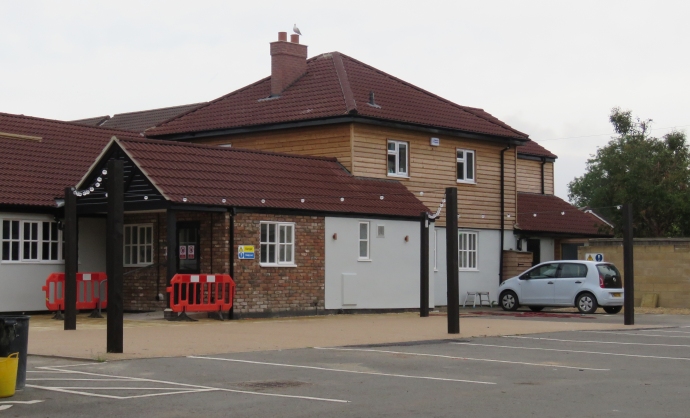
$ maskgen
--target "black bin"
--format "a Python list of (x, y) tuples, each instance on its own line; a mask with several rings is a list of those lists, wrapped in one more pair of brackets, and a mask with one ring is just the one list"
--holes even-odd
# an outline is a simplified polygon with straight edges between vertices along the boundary
[(26, 371), (28, 344), (29, 322), (30, 316), (24, 315), (0, 315), (0, 357), (7, 357), (13, 353), (19, 353), (16, 388), (18, 390), (25, 388), (26, 378)]

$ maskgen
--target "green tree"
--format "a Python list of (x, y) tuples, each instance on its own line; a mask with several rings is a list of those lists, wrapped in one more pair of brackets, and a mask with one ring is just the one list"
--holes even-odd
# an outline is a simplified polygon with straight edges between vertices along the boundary
[(596, 208), (613, 223), (616, 235), (622, 236), (622, 211), (617, 209), (618, 204), (629, 203), (633, 204), (634, 218), (633, 222), (636, 237), (667, 237), (690, 236), (690, 156), (684, 132), (674, 131), (661, 138), (652, 137), (649, 133), (651, 121), (632, 117), (632, 112), (613, 108), (609, 118), (617, 135), (588, 160), (585, 174), (569, 183), (569, 199), (575, 206)]

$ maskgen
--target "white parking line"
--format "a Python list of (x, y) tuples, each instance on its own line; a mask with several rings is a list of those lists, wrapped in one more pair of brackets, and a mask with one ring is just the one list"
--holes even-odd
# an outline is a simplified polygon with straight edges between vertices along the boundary
[(29, 405), (44, 402), (43, 400), (31, 400), (29, 401), (0, 401), (0, 404), (22, 404)]
[(684, 358), (670, 357), (658, 356), (638, 355), (632, 354), (612, 353), (588, 351), (569, 350), (559, 349), (535, 348), (531, 347), (508, 346), (484, 344), (468, 343), (456, 342), (452, 342), (449, 344), (491, 347), (513, 349), (537, 350), (546, 351), (564, 352), (575, 353), (579, 353), (594, 354), (618, 356), (628, 357), (649, 358), (659, 359), (680, 360), (690, 360), (690, 358)]
[(581, 330), (577, 332), (601, 333), (604, 334), (627, 335), (638, 336), (651, 337), (674, 338), (690, 338), (690, 336), (664, 335), (648, 334), (644, 334), (629, 332), (604, 331), (585, 330)]
[(384, 350), (366, 349), (338, 348), (332, 348), (314, 347), (314, 349), (323, 350), (349, 351), (372, 352), (378, 353), (399, 354), (415, 356), (433, 357), (457, 360), (479, 361), (525, 365), (532, 366), (539, 366), (553, 368), (560, 368), (595, 371), (610, 371), (610, 369), (591, 368), (560, 365), (557, 365), (545, 363), (538, 363), (520, 362), (503, 360), (471, 358), (432, 354), (395, 351)]
[(13, 407), (13, 405), (0, 405), (0, 411), (6, 410), (9, 409)]
[(690, 334), (690, 331), (686, 331), (670, 330), (655, 330), (655, 332), (662, 332), (673, 333), (677, 333)]
[(534, 340), (541, 340), (550, 341), (565, 342), (588, 343), (608, 344), (623, 345), (655, 346), (676, 347), (690, 347), (690, 345), (658, 344), (660, 343), (644, 343), (622, 342), (601, 341), (597, 341), (585, 340), (586, 341), (576, 340), (558, 339), (550, 338), (536, 337), (514, 336), (503, 336), (503, 338), (527, 339)]
[[(87, 396), (100, 397), (114, 399), (129, 399), (154, 396), (170, 395), (174, 394), (183, 393), (208, 392), (215, 391), (245, 394), (261, 396), (286, 398), (343, 403), (349, 403), (350, 401), (339, 399), (334, 399), (295, 395), (278, 394), (229, 389), (189, 384), (144, 378), (130, 377), (126, 377), (81, 371), (71, 370), (69, 371), (62, 371), (66, 374), (77, 374), (102, 377), (111, 378), (121, 378), (124, 380), (166, 384), (180, 386), (180, 390), (175, 392), (117, 397), (119, 396), (100, 394), (68, 389), (34, 385), (27, 384), (26, 386), (45, 390), (69, 393)], [(56, 371), (51, 367), (44, 366), (36, 368), (49, 371)], [(171, 387), (171, 391), (177, 388)]]
[(245, 360), (207, 357), (193, 356), (188, 356), (188, 358), (222, 361), (243, 363), (284, 367), (299, 368), (314, 370), (359, 374), (393, 377), (418, 379), (455, 382), (492, 385), (497, 384), (493, 382), (477, 381), (457, 379), (443, 378), (423, 376), (406, 375), (371, 372), (356, 371), (343, 369), (338, 369), (310, 366), (275, 363), (253, 361)]

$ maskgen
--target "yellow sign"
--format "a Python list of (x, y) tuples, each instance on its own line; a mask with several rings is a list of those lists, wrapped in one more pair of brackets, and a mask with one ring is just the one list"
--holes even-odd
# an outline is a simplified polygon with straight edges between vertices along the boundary
[(255, 249), (253, 245), (242, 245), (244, 246), (239, 246), (238, 251), (238, 252), (243, 253), (254, 253), (255, 251)]

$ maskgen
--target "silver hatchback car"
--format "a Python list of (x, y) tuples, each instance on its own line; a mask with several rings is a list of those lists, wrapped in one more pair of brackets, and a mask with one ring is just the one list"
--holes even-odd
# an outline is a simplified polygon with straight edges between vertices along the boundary
[(499, 303), (504, 310), (511, 311), (516, 310), (520, 305), (527, 306), (533, 311), (537, 312), (548, 306), (560, 307), (571, 306), (577, 307), (580, 312), (586, 314), (594, 313), (600, 305), (607, 313), (614, 314), (620, 312), (623, 305), (624, 294), (622, 278), (618, 270), (613, 264), (588, 261), (563, 260), (546, 262), (537, 265), (520, 275), (503, 281), (499, 287)]

